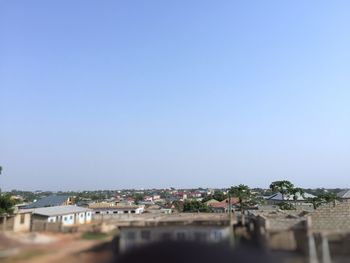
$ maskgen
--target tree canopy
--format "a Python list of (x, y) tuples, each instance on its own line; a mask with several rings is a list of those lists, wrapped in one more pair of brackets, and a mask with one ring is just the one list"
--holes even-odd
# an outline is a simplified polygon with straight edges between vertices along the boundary
[(284, 196), (291, 193), (291, 189), (295, 188), (294, 187), (294, 186), (290, 181), (284, 180), (280, 180), (282, 181), (275, 181), (271, 183), (269, 188), (273, 191), (271, 192), (277, 193), (275, 192), (280, 192), (282, 195), (283, 200), (284, 200)]
[(258, 204), (258, 200), (256, 198), (252, 193), (250, 189), (247, 185), (239, 184), (241, 185), (231, 187), (229, 191), (229, 192), (232, 197), (234, 197), (238, 198), (238, 203), (239, 201), (240, 208), (242, 211)]
[(336, 194), (329, 192), (324, 192), (326, 193), (322, 193), (313, 198), (310, 199), (310, 201), (313, 205), (314, 209), (316, 209), (321, 205), (324, 203), (327, 203), (332, 202), (336, 200)]
[(13, 212), (15, 203), (14, 200), (12, 200), (10, 195), (8, 194), (4, 194), (0, 195), (0, 216), (2, 216), (6, 214), (12, 214)]
[(192, 201), (185, 201), (184, 204), (183, 208), (183, 212), (210, 212), (211, 210), (210, 208), (203, 203), (199, 201), (195, 200), (190, 200)]

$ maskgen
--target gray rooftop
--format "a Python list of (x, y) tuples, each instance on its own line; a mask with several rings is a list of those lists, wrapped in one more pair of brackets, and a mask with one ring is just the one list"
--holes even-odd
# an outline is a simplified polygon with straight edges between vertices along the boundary
[[(292, 194), (285, 194), (282, 199), (282, 195), (279, 191), (278, 193), (275, 193), (268, 197), (266, 197), (266, 200), (283, 201), (293, 201), (294, 199), (294, 195)], [(315, 196), (311, 194), (307, 193), (305, 193), (302, 195), (298, 193), (296, 195), (296, 200), (299, 201), (303, 201), (309, 198), (314, 198)]]
[(91, 211), (91, 209), (70, 205), (66, 205), (64, 206), (60, 206), (46, 207), (33, 209), (33, 214), (41, 215), (46, 216), (54, 216), (70, 214)]
[(337, 197), (345, 199), (350, 199), (350, 189), (346, 189), (348, 190), (344, 190), (338, 193), (337, 192)]
[(37, 208), (54, 206), (58, 206), (62, 205), (66, 202), (69, 197), (70, 196), (64, 195), (51, 195), (40, 199), (37, 201), (25, 206), (25, 207), (22, 208), (28, 209)]

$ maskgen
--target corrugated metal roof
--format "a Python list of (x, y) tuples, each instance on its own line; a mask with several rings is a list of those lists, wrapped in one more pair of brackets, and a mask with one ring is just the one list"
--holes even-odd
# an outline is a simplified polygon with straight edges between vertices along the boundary
[[(309, 198), (314, 198), (315, 196), (311, 194), (307, 193), (305, 193), (302, 195), (301, 195), (298, 193), (296, 194), (297, 200), (301, 201), (305, 200)], [(282, 201), (282, 194), (278, 192), (266, 198), (266, 200)], [(285, 194), (283, 197), (283, 201), (293, 201), (294, 199), (294, 195), (290, 194)]]
[(350, 200), (350, 189), (346, 189), (348, 190), (344, 190), (338, 193), (337, 192), (337, 197), (346, 199), (349, 198)]
[(53, 216), (69, 214), (78, 213), (84, 212), (91, 211), (91, 209), (71, 205), (68, 205), (64, 206), (57, 206), (49, 207), (37, 208), (33, 210), (33, 214), (48, 216)]
[(58, 206), (62, 205), (66, 202), (69, 197), (68, 195), (51, 195), (38, 200), (38, 201), (35, 202), (25, 206), (24, 209), (39, 208), (43, 207)]

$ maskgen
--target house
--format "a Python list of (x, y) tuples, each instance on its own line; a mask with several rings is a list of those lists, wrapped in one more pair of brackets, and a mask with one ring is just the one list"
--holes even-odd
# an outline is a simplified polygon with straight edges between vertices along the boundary
[(120, 204), (122, 203), (115, 204), (111, 203), (101, 202), (102, 203), (97, 203), (89, 204), (89, 208), (92, 209), (94, 215), (104, 215), (123, 214), (140, 214), (144, 212), (144, 205), (134, 205)]
[(153, 200), (157, 200), (161, 199), (161, 196), (157, 194), (154, 194), (153, 196)]
[(207, 205), (208, 206), (213, 203), (218, 203), (220, 202), (215, 199), (211, 199), (207, 201), (206, 200), (205, 205)]
[(153, 202), (153, 197), (151, 196), (145, 196), (143, 199), (143, 201), (148, 202)]
[(287, 194), (283, 195), (279, 192), (271, 195), (272, 196), (265, 197), (267, 204), (272, 205), (276, 205), (283, 202), (291, 203), (294, 205), (303, 205), (307, 204), (308, 200), (315, 197), (314, 195), (307, 193), (301, 194), (297, 193), (296, 195), (291, 194)]
[(345, 189), (347, 190), (340, 191), (338, 194), (337, 192), (337, 197), (340, 199), (350, 199), (350, 189)]
[(234, 211), (237, 206), (239, 202), (239, 199), (237, 198), (231, 197), (229, 201), (229, 199), (226, 199), (220, 202), (217, 201), (217, 202), (212, 201), (208, 203), (208, 207), (211, 208), (212, 211), (216, 213), (226, 213), (231, 209), (232, 213)]
[(20, 207), (23, 209), (31, 209), (45, 207), (59, 206), (66, 205), (72, 205), (73, 203), (73, 198), (67, 195), (50, 195), (30, 204)]
[(22, 212), (17, 212), (12, 215), (11, 215), (0, 217), (0, 229), (4, 231), (23, 232), (29, 232), (31, 228), (31, 212), (21, 211)]
[(193, 214), (190, 213), (186, 214), (165, 214), (155, 215), (145, 220), (137, 220), (128, 222), (128, 225), (119, 226), (120, 234), (119, 249), (122, 253), (131, 249), (154, 242), (160, 242), (169, 240), (180, 241), (188, 241), (201, 242), (218, 243), (229, 242), (231, 233), (230, 228), (230, 221), (228, 215), (218, 214)]
[(32, 214), (33, 221), (39, 221), (51, 223), (60, 223), (64, 226), (69, 226), (89, 223), (91, 222), (92, 214), (92, 210), (87, 208), (80, 207), (71, 205), (66, 205), (62, 206), (45, 207), (37, 208), (31, 210)]
[(171, 208), (163, 207), (159, 205), (148, 205), (150, 206), (146, 206), (144, 213), (148, 213), (159, 214), (163, 213), (166, 214), (170, 214), (172, 213), (172, 209)]
[(178, 192), (176, 195), (176, 196), (179, 201), (183, 201), (187, 199), (188, 197), (187, 193), (183, 192)]

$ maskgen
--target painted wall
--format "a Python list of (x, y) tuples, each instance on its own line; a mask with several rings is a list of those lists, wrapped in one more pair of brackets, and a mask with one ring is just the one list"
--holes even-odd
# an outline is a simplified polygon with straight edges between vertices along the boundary
[(74, 225), (75, 219), (75, 215), (73, 214), (70, 214), (62, 216), (62, 224), (63, 226), (67, 226)]
[(31, 225), (31, 214), (29, 213), (25, 214), (16, 214), (13, 219), (14, 220), (13, 225), (13, 231), (16, 232), (25, 232), (30, 231)]

